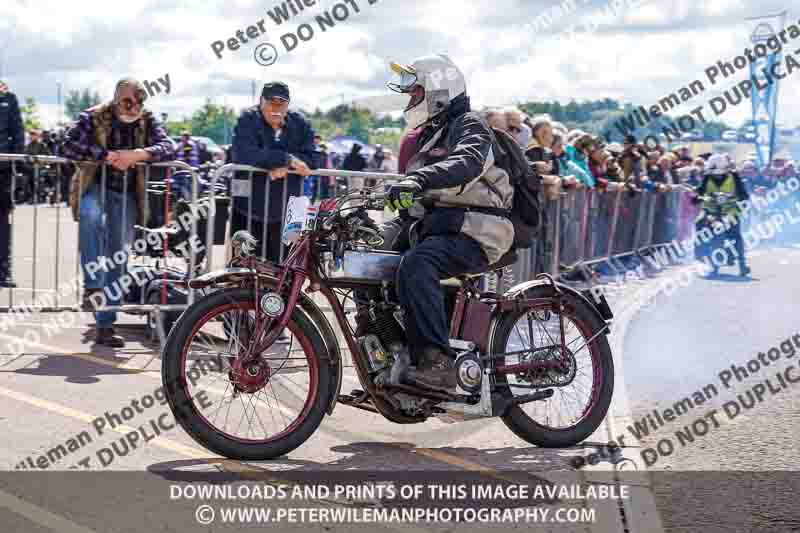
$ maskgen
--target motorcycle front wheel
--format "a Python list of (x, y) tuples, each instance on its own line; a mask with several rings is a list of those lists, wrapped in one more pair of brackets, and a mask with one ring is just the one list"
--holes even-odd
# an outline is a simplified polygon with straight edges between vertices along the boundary
[(265, 460), (279, 457), (297, 448), (311, 436), (321, 423), (329, 397), (330, 368), (326, 345), (312, 321), (299, 308), (294, 311), (285, 331), (289, 336), (289, 343), (276, 343), (260, 354), (256, 362), (244, 368), (237, 367), (235, 360), (238, 353), (249, 341), (255, 326), (255, 305), (252, 290), (236, 288), (216, 292), (196, 302), (184, 312), (169, 334), (162, 356), (162, 379), (170, 407), (176, 419), (188, 434), (203, 447), (227, 458), (243, 460)]

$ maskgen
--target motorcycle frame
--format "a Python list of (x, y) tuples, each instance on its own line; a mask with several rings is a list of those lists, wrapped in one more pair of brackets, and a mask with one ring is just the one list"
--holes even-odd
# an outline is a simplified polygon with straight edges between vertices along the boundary
[[(377, 392), (369, 376), (368, 364), (362, 358), (355, 334), (347, 318), (342, 304), (333, 290), (317, 271), (313, 262), (313, 246), (316, 241), (316, 234), (312, 232), (302, 236), (281, 266), (251, 256), (232, 260), (230, 266), (239, 266), (250, 270), (254, 280), (254, 298), (256, 317), (256, 329), (250, 340), (249, 350), (242, 356), (242, 365), (254, 362), (260, 354), (272, 345), (287, 325), (294, 309), (300, 301), (302, 287), (306, 281), (311, 281), (306, 293), (320, 292), (328, 302), (351, 353), (360, 381), (373, 397)], [(560, 288), (549, 276), (545, 275), (555, 289), (555, 296), (545, 298), (520, 298), (524, 293), (518, 293), (515, 298), (495, 295), (487, 300), (495, 305), (498, 312), (527, 307), (544, 307), (559, 313), (559, 323), (561, 356), (567, 353), (565, 337)], [(467, 303), (475, 297), (470, 283), (464, 283), (457, 291), (450, 326), (451, 337), (455, 337), (460, 331)], [(503, 365), (493, 368), (496, 374), (512, 374), (556, 367), (560, 361), (561, 360), (533, 361), (512, 365)], [(286, 302), (282, 313), (277, 317), (270, 317), (261, 308), (259, 303), (264, 294), (276, 292)], [(482, 360), (487, 362), (519, 352), (511, 352), (481, 356)], [(428, 396), (444, 400), (450, 398), (446, 395), (433, 393)]]

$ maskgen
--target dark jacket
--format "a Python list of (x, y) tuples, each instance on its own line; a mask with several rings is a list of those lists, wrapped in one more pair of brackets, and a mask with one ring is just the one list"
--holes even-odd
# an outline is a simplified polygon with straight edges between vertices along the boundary
[[(141, 118), (130, 124), (120, 121), (116, 116), (113, 104), (109, 102), (92, 107), (81, 113), (74, 125), (67, 130), (63, 147), (63, 157), (83, 162), (72, 176), (69, 201), (75, 221), (79, 216), (80, 199), (96, 180), (102, 180), (102, 165), (108, 153), (113, 150), (142, 148), (150, 154), (152, 163), (170, 161), (174, 156), (174, 145), (157, 119), (150, 110), (144, 109)], [(146, 194), (148, 175), (144, 166), (139, 165), (123, 173), (106, 164), (106, 189), (122, 191), (125, 187), (125, 180), (128, 180), (127, 191), (135, 193), (138, 213), (137, 224), (146, 224), (149, 205)], [(165, 174), (166, 169), (162, 167), (150, 168), (149, 179), (157, 179)]]
[[(514, 197), (508, 174), (494, 163), (493, 137), (486, 121), (477, 113), (470, 112), (467, 100), (461, 104), (455, 101), (445, 123), (438, 126), (426, 127), (420, 134), (417, 146), (417, 152), (409, 161), (407, 171), (409, 175), (422, 182), (426, 197), (432, 197), (439, 203), (426, 214), (423, 220), (422, 235), (448, 235), (465, 234), (479, 242), (490, 263), (494, 263), (511, 248), (514, 235), (513, 227), (507, 218), (493, 214), (487, 214), (486, 210), (509, 211)], [(442, 207), (442, 203), (470, 206), (478, 209), (469, 212), (459, 207)]]
[(23, 123), (19, 106), (16, 96), (10, 92), (0, 93), (0, 153), (23, 153), (24, 147), (24, 132)]
[[(294, 111), (289, 111), (279, 135), (264, 119), (258, 106), (253, 106), (242, 113), (235, 128), (232, 146), (232, 162), (271, 170), (288, 166), (292, 155), (301, 160), (314, 169), (314, 132), (310, 124), (302, 114)], [(290, 173), (286, 178), (272, 181), (269, 187), (269, 204), (266, 216), (268, 222), (280, 222), (285, 205), (284, 196), (284, 186), (286, 186), (286, 198), (301, 195), (303, 177)], [(253, 173), (253, 189), (251, 193), (253, 220), (264, 221), (267, 187), (266, 183), (270, 181), (269, 175), (264, 173)], [(248, 198), (237, 196), (234, 200), (234, 209), (247, 216), (248, 212)], [(248, 172), (236, 172), (236, 179), (248, 179)]]
[(350, 171), (363, 171), (367, 166), (366, 158), (361, 153), (361, 145), (355, 144), (348, 155), (345, 158), (342, 164), (342, 169)]
[(541, 146), (535, 138), (531, 138), (530, 142), (525, 149), (525, 156), (530, 163), (541, 162), (550, 163), (552, 166), (552, 170), (546, 174), (558, 176), (560, 173), (560, 162), (558, 157), (554, 154), (550, 148)]

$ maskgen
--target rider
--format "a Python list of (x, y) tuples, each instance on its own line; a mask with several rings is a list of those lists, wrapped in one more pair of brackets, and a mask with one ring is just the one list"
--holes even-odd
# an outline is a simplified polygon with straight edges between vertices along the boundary
[(700, 196), (706, 198), (702, 202), (702, 210), (699, 217), (703, 217), (707, 212), (715, 207), (712, 197), (714, 193), (727, 193), (729, 197), (722, 206), (724, 225), (730, 228), (728, 232), (733, 238), (741, 276), (747, 276), (751, 271), (746, 262), (743, 237), (741, 231), (741, 213), (737, 203), (748, 199), (749, 195), (738, 173), (731, 171), (729, 160), (722, 154), (714, 154), (707, 161), (704, 168), (706, 174), (697, 192)]
[[(492, 149), (494, 137), (486, 121), (477, 113), (471, 112), (463, 74), (448, 56), (439, 54), (419, 58), (409, 65), (390, 64), (398, 79), (388, 87), (410, 97), (404, 114), (410, 128), (418, 129), (419, 135), (406, 171), (405, 179), (391, 186), (386, 197), (391, 209), (406, 209), (421, 220), (412, 228), (410, 239), (411, 248), (404, 256), (398, 272), (398, 297), (406, 312), (406, 332), (411, 352), (417, 363), (416, 371), (410, 370), (407, 376), (412, 382), (433, 389), (450, 390), (455, 388), (454, 354), (450, 347), (447, 321), (440, 280), (462, 274), (483, 272), (510, 250), (514, 235), (513, 227), (507, 216), (512, 205), (513, 191), (508, 174), (496, 165)], [(422, 196), (426, 198), (415, 204), (415, 199)]]

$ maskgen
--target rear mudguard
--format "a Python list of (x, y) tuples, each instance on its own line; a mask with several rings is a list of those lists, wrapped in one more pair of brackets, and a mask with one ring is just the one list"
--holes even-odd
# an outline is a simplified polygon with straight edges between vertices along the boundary
[[(341, 391), (342, 379), (342, 367), (341, 352), (337, 337), (328, 319), (318, 305), (305, 293), (301, 292), (298, 301), (298, 305), (308, 316), (317, 328), (322, 336), (327, 349), (327, 356), (335, 369), (331, 374), (330, 397), (327, 401), (327, 414), (332, 414)], [(256, 276), (255, 271), (245, 268), (227, 268), (227, 269), (211, 272), (198, 277), (188, 282), (191, 288), (204, 288), (215, 285), (240, 282)], [(278, 279), (262, 274), (258, 276), (261, 284), (274, 287), (278, 285)]]
[[(572, 295), (586, 302), (599, 320), (607, 325), (607, 333), (610, 329), (610, 323), (613, 318), (613, 316), (606, 300), (601, 291), (594, 291), (588, 290), (581, 292), (567, 285), (556, 283), (559, 289)], [(512, 300), (537, 287), (544, 287), (550, 289), (550, 294), (554, 294), (551, 282), (546, 279), (525, 281), (512, 287), (504, 293), (503, 298), (506, 300)], [(488, 347), (493, 346), (496, 329), (503, 312), (499, 305), (496, 307), (491, 326), (489, 330)]]

